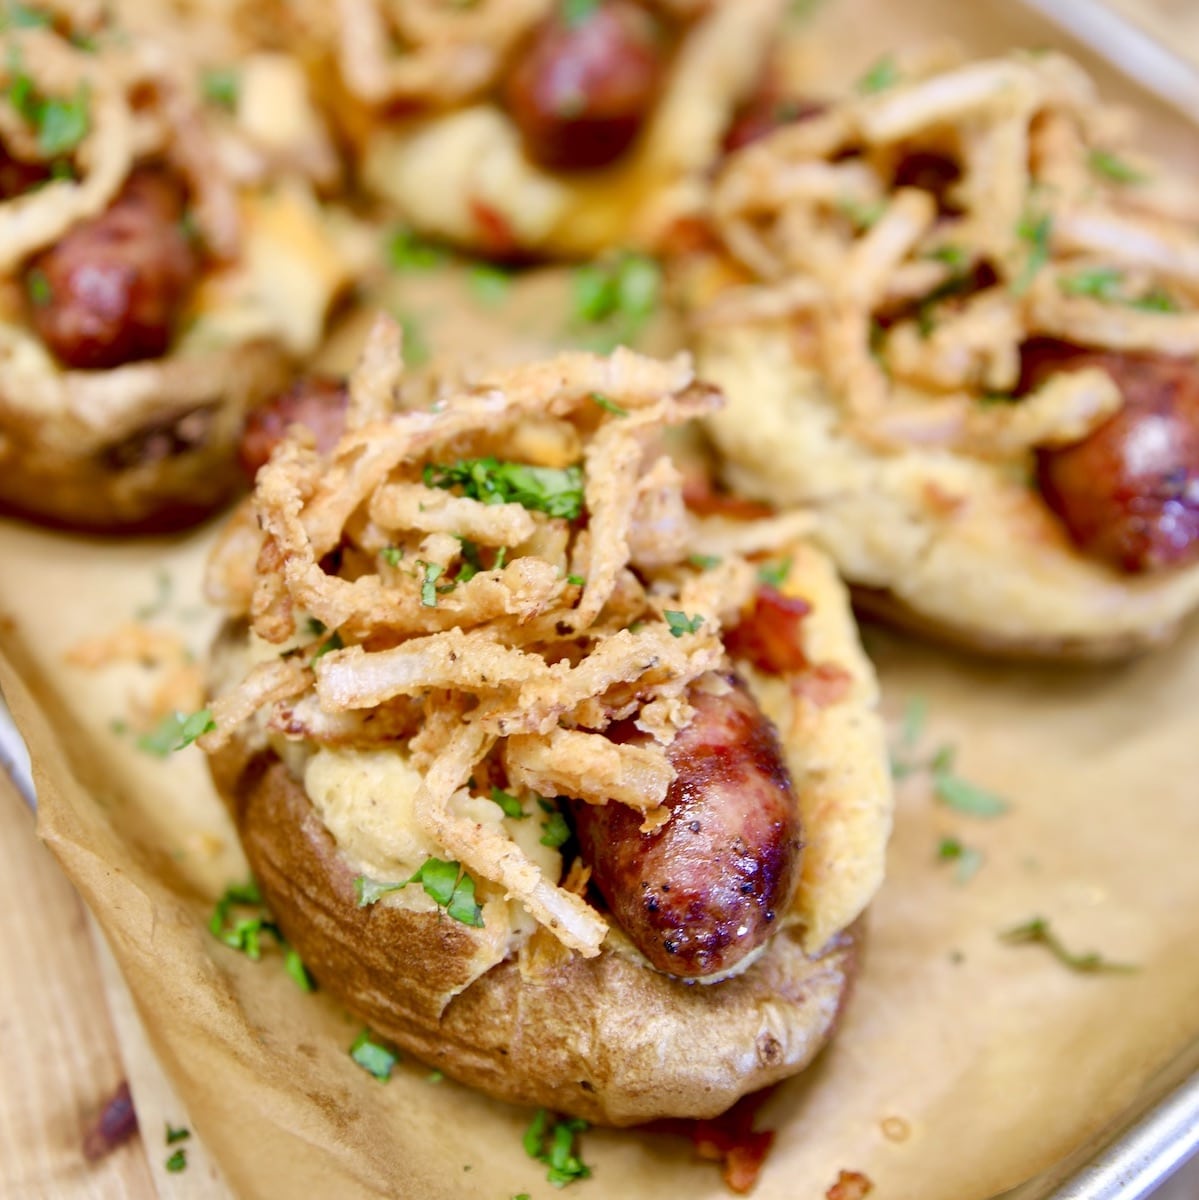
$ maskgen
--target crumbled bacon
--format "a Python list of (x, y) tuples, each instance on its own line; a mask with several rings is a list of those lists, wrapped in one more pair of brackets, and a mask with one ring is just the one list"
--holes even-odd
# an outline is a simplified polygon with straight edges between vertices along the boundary
[(852, 675), (842, 667), (833, 663), (815, 663), (793, 680), (792, 687), (793, 694), (806, 699), (819, 708), (828, 707), (841, 701), (847, 696), (853, 682)]
[(840, 1170), (837, 1181), (826, 1191), (826, 1200), (863, 1200), (873, 1189), (873, 1182), (861, 1172)]
[(800, 672), (810, 665), (803, 650), (800, 622), (811, 610), (810, 603), (800, 598), (787, 596), (772, 586), (764, 584), (757, 589), (752, 607), (739, 623), (724, 635), (725, 646), (733, 657), (748, 660), (753, 666), (766, 673), (778, 675)]
[(720, 1163), (725, 1184), (736, 1194), (746, 1194), (754, 1187), (775, 1137), (774, 1131), (755, 1131), (753, 1127), (758, 1112), (776, 1089), (770, 1087), (744, 1097), (728, 1111), (710, 1120), (667, 1119), (655, 1122), (646, 1127), (650, 1131), (686, 1137), (692, 1141), (699, 1158)]
[(493, 206), (475, 196), (470, 201), (471, 214), (485, 241), (488, 252), (499, 257), (509, 257), (517, 253), (519, 249), (518, 241), (507, 218)]
[(760, 502), (732, 495), (716, 489), (707, 474), (695, 473), (687, 475), (683, 485), (683, 496), (686, 507), (698, 517), (722, 516), (735, 520), (756, 520), (774, 515), (774, 510), (769, 506)]

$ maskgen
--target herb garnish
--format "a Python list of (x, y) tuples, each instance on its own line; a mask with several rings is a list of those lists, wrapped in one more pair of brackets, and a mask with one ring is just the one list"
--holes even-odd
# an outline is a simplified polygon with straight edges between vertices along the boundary
[(541, 805), (547, 812), (546, 818), (542, 823), (543, 833), (539, 840), (540, 844), (556, 849), (568, 842), (571, 832), (562, 812), (556, 808), (545, 809), (545, 804)]
[(189, 1139), (191, 1135), (190, 1130), (186, 1127), (172, 1127), (169, 1122), (165, 1122), (165, 1145), (171, 1145)]
[(457, 861), (446, 861), (431, 857), (408, 879), (396, 882), (379, 882), (364, 876), (355, 877), (354, 883), (358, 906), (366, 907), (375, 903), (383, 896), (416, 882), (420, 882), (425, 892), (454, 919), (464, 924), (475, 927), (483, 927), (482, 909), (475, 901), (475, 880), (464, 872)]
[(423, 567), (423, 577), (421, 585), (421, 604), (425, 607), (436, 607), (437, 599), (436, 581), (444, 572), (444, 567), (439, 564), (427, 562), (417, 564)]
[(388, 1044), (380, 1040), (368, 1029), (363, 1029), (356, 1037), (349, 1050), (350, 1058), (377, 1079), (384, 1082), (388, 1081), (399, 1058), (398, 1052)]
[(605, 326), (593, 340), (596, 350), (610, 350), (623, 343), (632, 344), (657, 306), (661, 289), (661, 267), (653, 260), (640, 254), (626, 253), (614, 259), (585, 264), (575, 269), (572, 281), (574, 319), (580, 324)]
[(1073, 970), (1084, 973), (1112, 972), (1123, 973), (1135, 972), (1139, 969), (1136, 965), (1114, 962), (1106, 959), (1094, 951), (1078, 954), (1068, 951), (1051, 928), (1048, 919), (1038, 916), (999, 934), (1000, 940), (1010, 944), (1042, 944), (1064, 965)]
[(1047, 213), (1037, 215), (1027, 210), (1017, 225), (1016, 235), (1028, 246), (1027, 256), (1023, 270), (1010, 286), (1014, 295), (1021, 296), (1027, 292), (1037, 274), (1049, 259), (1052, 230), (1052, 216)]
[(1112, 182), (1122, 184), (1139, 184), (1147, 181), (1147, 177), (1144, 173), (1109, 151), (1093, 148), (1088, 157), (1088, 165), (1093, 173), (1104, 177)]
[[(252, 961), (260, 961), (262, 956), (262, 936), (267, 935), (274, 939), (284, 955), (286, 972), (301, 989), (307, 992), (315, 991), (315, 982), (295, 950), (287, 941), (265, 906), (257, 883), (252, 877), (244, 885), (230, 885), (216, 903), (208, 926), (210, 933), (224, 944), (245, 954)], [(257, 909), (251, 916), (237, 916), (234, 909)]]
[(512, 283), (511, 274), (503, 268), (491, 264), (477, 263), (472, 266), (468, 275), (468, 284), (475, 298), (482, 304), (489, 307), (499, 307), (507, 297)]
[(517, 819), (526, 818), (529, 814), (525, 812), (519, 798), (493, 785), (490, 794), (490, 799), (498, 805), (507, 817)]
[(523, 1136), (522, 1142), (527, 1155), (549, 1167), (547, 1181), (558, 1187), (563, 1187), (576, 1180), (590, 1177), (591, 1171), (575, 1153), (575, 1136), (587, 1130), (588, 1122), (577, 1118), (562, 1119), (552, 1125), (546, 1109), (538, 1109)]
[(1129, 296), (1123, 291), (1124, 275), (1119, 269), (1107, 267), (1097, 267), (1078, 271), (1072, 275), (1062, 277), (1059, 282), (1060, 290), (1067, 295), (1090, 297), (1106, 303), (1121, 304), (1146, 311), (1172, 313), (1178, 311), (1178, 305), (1169, 294), (1159, 287), (1150, 290), (1140, 297)]
[(614, 415), (626, 418), (629, 414), (628, 410), (620, 406), (606, 396), (599, 393), (592, 393), (591, 398), (599, 407)]
[(50, 26), (53, 22), (51, 14), (33, 8), (16, 0), (8, 0), (0, 14), (0, 29), (23, 28), (44, 28)]
[(176, 710), (164, 717), (154, 729), (140, 736), (136, 744), (140, 750), (158, 757), (165, 757), (192, 744), (200, 736), (215, 729), (216, 725), (208, 708), (189, 714)]
[(580, 575), (572, 573), (567, 575), (566, 578), (567, 583), (573, 586), (582, 587), (586, 587), (586, 578)]
[(790, 575), (793, 563), (793, 558), (789, 556), (775, 562), (768, 562), (759, 566), (757, 574), (760, 582), (776, 589), (781, 588)]
[(878, 60), (854, 85), (860, 95), (873, 95), (889, 89), (900, 81), (900, 72), (893, 56), (888, 55)]
[(175, 1173), (179, 1173), (186, 1169), (187, 1165), (186, 1149), (181, 1147), (173, 1152), (165, 1161), (165, 1167), (168, 1172)]
[(202, 75), (202, 88), (205, 99), (231, 112), (236, 110), (240, 94), (240, 78), (235, 68), (212, 68)]
[(404, 548), (392, 545), (388, 545), (381, 550), (380, 555), (384, 562), (393, 567), (396, 567), (404, 557)]
[(334, 631), (327, 640), (321, 643), (313, 654), (312, 659), (313, 662), (334, 650), (339, 650), (344, 648), (344, 642), (339, 632)]
[(571, 520), (578, 519), (583, 507), (583, 475), (581, 466), (573, 465), (563, 468), (541, 467), (489, 457), (459, 461), (453, 465), (428, 464), (424, 469), (423, 480), (426, 486), (448, 489), (461, 486), (463, 495), (490, 504), (516, 502), (528, 509)]
[(562, 0), (561, 9), (562, 20), (569, 28), (575, 28), (591, 19), (599, 8), (599, 0)]
[(873, 227), (884, 214), (886, 210), (886, 203), (882, 201), (864, 203), (851, 197), (844, 197), (837, 201), (836, 207), (850, 222), (859, 231), (865, 231)]
[(701, 613), (690, 616), (679, 610), (664, 610), (663, 615), (671, 634), (676, 638), (696, 633), (702, 625), (704, 619)]
[(26, 273), (25, 280), (26, 292), (30, 301), (35, 307), (44, 308), (53, 302), (53, 290), (46, 274), (39, 268), (32, 268)]
[(405, 364), (411, 367), (418, 367), (427, 362), (431, 356), (431, 350), (423, 328), (414, 317), (396, 314), (402, 328), (403, 336), (403, 352)]
[(688, 556), (688, 562), (702, 570), (707, 570), (719, 565), (722, 560), (720, 556), (712, 555), (707, 555), (695, 553)]
[(389, 263), (394, 269), (402, 271), (420, 271), (433, 269), (442, 265), (447, 261), (448, 253), (444, 248), (426, 239), (414, 231), (406, 227), (400, 227), (392, 232), (387, 243), (387, 256)]
[(979, 850), (966, 846), (955, 837), (945, 837), (939, 842), (937, 856), (943, 862), (956, 862), (955, 877), (959, 883), (968, 882), (977, 872), (983, 863), (983, 856)]

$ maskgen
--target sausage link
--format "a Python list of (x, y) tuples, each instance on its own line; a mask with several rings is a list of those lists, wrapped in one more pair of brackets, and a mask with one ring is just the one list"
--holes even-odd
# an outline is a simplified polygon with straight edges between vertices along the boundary
[(284, 438), (290, 425), (301, 424), (313, 432), (318, 449), (325, 454), (332, 449), (344, 431), (348, 394), (345, 383), (341, 380), (325, 376), (309, 376), (300, 379), (290, 388), (256, 408), (248, 415), (239, 446), (239, 463), (251, 482), (260, 468), (268, 461), (274, 449)]
[(651, 15), (631, 0), (602, 0), (594, 9), (574, 18), (560, 11), (539, 25), (504, 84), (504, 102), (520, 132), (527, 156), (540, 166), (561, 170), (587, 170), (611, 165), (627, 151), (642, 128), (656, 100), (665, 70), (660, 30)]
[[(721, 696), (696, 688), (689, 698), (697, 714), (666, 751), (677, 773), (665, 801), (671, 817), (658, 831), (641, 833), (639, 812), (615, 802), (595, 806), (572, 801), (580, 850), (616, 922), (655, 968), (671, 975), (689, 979), (727, 972), (769, 937), (775, 919), (788, 908), (799, 880), (801, 829), (798, 807), (777, 734), (739, 679), (730, 676), (731, 690)], [(613, 729), (613, 737), (642, 738), (630, 730)]]
[(32, 323), (47, 346), (65, 366), (82, 370), (105, 369), (161, 355), (169, 348), (180, 313), (200, 268), (197, 255), (181, 224), (186, 200), (180, 184), (162, 169), (140, 168), (133, 173), (112, 205), (103, 214), (72, 229), (62, 240), (30, 261), (25, 276)]
[(1124, 408), (1080, 442), (1061, 448), (1044, 448), (1037, 455), (1037, 481), (1048, 506), (1058, 515), (1078, 548), (1132, 575), (1199, 561), (1199, 375), (1194, 361), (1167, 357), (1084, 350), (1064, 343), (1038, 339), (1024, 347), (1022, 387), (1033, 388), (1056, 371), (1098, 367), (1108, 372), (1124, 396)]

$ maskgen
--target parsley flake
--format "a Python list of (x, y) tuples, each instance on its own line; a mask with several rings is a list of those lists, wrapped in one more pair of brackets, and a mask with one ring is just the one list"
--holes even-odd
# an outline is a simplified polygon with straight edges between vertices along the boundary
[(363, 1029), (355, 1039), (349, 1050), (350, 1057), (361, 1067), (377, 1079), (383, 1082), (388, 1081), (399, 1058), (398, 1052), (388, 1044), (380, 1040), (368, 1029)]
[(643, 255), (627, 253), (613, 259), (585, 264), (575, 269), (572, 279), (574, 319), (577, 323), (603, 327), (595, 341), (595, 349), (609, 350), (620, 344), (632, 344), (658, 305), (662, 285), (661, 269), (655, 261)]
[(959, 883), (964, 883), (974, 876), (981, 867), (983, 860), (981, 852), (976, 849), (966, 846), (954, 837), (942, 838), (938, 846), (937, 857), (942, 862), (956, 862), (955, 877)]
[(1093, 173), (1103, 177), (1111, 182), (1121, 184), (1137, 184), (1147, 182), (1148, 176), (1111, 152), (1101, 149), (1093, 149), (1088, 156), (1088, 166)]
[(588, 21), (594, 16), (599, 7), (599, 0), (562, 0), (561, 9), (562, 20), (569, 28), (576, 28)]
[(53, 302), (53, 289), (44, 271), (38, 268), (32, 268), (26, 273), (25, 280), (26, 292), (30, 301), (35, 307), (44, 308)]
[(862, 95), (874, 95), (889, 89), (897, 84), (901, 77), (897, 64), (893, 56), (888, 55), (877, 61), (857, 82), (855, 86), (858, 93)]
[(497, 787), (493, 786), (490, 793), (491, 800), (498, 805), (507, 817), (517, 819), (526, 818), (529, 814), (525, 812), (519, 798)]
[(235, 68), (215, 68), (205, 71), (202, 77), (201, 84), (204, 97), (212, 103), (231, 112), (237, 109), (240, 93), (240, 77)]
[(165, 1167), (168, 1172), (177, 1173), (184, 1171), (187, 1166), (187, 1162), (186, 1149), (181, 1147), (173, 1152), (165, 1161)]
[(388, 545), (381, 550), (380, 556), (386, 564), (392, 567), (396, 567), (403, 560), (405, 551), (402, 547), (392, 545)]
[(464, 924), (475, 927), (483, 927), (482, 909), (475, 900), (476, 885), (472, 877), (462, 871), (460, 864), (455, 861), (446, 861), (431, 857), (408, 879), (396, 882), (379, 882), (364, 876), (355, 877), (354, 883), (358, 907), (371, 906), (384, 896), (419, 881), (426, 893), (454, 919)]
[(430, 464), (425, 467), (423, 479), (426, 486), (448, 489), (460, 487), (463, 495), (490, 504), (516, 502), (528, 509), (571, 520), (578, 519), (583, 509), (583, 476), (581, 467), (575, 464), (565, 468), (542, 467), (488, 458), (461, 460), (453, 465)]
[(1026, 212), (1017, 225), (1017, 235), (1028, 247), (1024, 268), (1012, 284), (1011, 291), (1017, 296), (1022, 296), (1028, 291), (1035, 277), (1048, 261), (1050, 253), (1050, 245), (1052, 233), (1052, 216), (1047, 213), (1036, 215), (1031, 212)]
[(762, 564), (758, 569), (757, 575), (760, 582), (776, 589), (781, 588), (790, 575), (793, 563), (793, 558), (789, 556), (781, 560)]
[(444, 572), (444, 567), (435, 563), (424, 562), (418, 565), (423, 566), (423, 579), (421, 585), (421, 605), (427, 607), (436, 607), (437, 599), (436, 581)]
[(1064, 294), (1077, 296), (1086, 296), (1109, 302), (1118, 301), (1122, 298), (1123, 273), (1117, 268), (1099, 267), (1080, 271), (1072, 275), (1061, 277), (1060, 287)]
[(1010, 807), (1009, 802), (997, 794), (972, 784), (953, 773), (949, 766), (938, 768), (934, 765), (933, 776), (934, 793), (939, 801), (954, 810), (969, 815), (984, 818), (994, 818), (1007, 812)]
[(576, 1180), (590, 1177), (591, 1171), (578, 1156), (575, 1146), (576, 1136), (588, 1129), (588, 1122), (578, 1118), (563, 1119), (552, 1124), (546, 1109), (538, 1109), (523, 1136), (522, 1143), (527, 1155), (548, 1167), (547, 1181), (560, 1188)]
[(429, 241), (410, 229), (402, 227), (393, 231), (388, 240), (387, 247), (387, 255), (390, 265), (397, 271), (422, 271), (437, 268), (447, 261), (448, 255), (445, 249), (438, 245)]
[(607, 412), (620, 417), (627, 417), (629, 414), (628, 410), (617, 404), (609, 398), (599, 393), (592, 393), (591, 398), (598, 406)]
[(312, 657), (313, 662), (334, 650), (339, 650), (344, 648), (344, 642), (339, 632), (334, 631), (331, 636), (319, 645)]
[(53, 22), (51, 14), (33, 8), (16, 0), (8, 0), (0, 14), (0, 30), (19, 28), (43, 28), (51, 26)]
[(851, 197), (844, 197), (837, 201), (836, 207), (850, 222), (857, 231), (865, 231), (873, 227), (884, 214), (887, 206), (883, 201), (865, 203)]
[(503, 268), (491, 264), (477, 263), (471, 267), (467, 279), (471, 291), (477, 301), (487, 307), (499, 307), (506, 299), (510, 291), (512, 280), (511, 274)]
[(688, 555), (688, 563), (702, 570), (706, 570), (711, 569), (720, 564), (722, 560), (721, 556), (699, 554), (699, 553)]
[(310, 993), (315, 991), (316, 985), (312, 976), (294, 947), (287, 945), (285, 951), (285, 970), (301, 990)]
[(1110, 961), (1093, 951), (1080, 954), (1069, 952), (1053, 931), (1047, 918), (1036, 916), (1022, 924), (999, 933), (1000, 940), (1009, 944), (1039, 944), (1044, 946), (1064, 965), (1073, 970), (1083, 973), (1111, 972), (1118, 973), (1130, 973), (1139, 970), (1139, 966)]
[(696, 633), (703, 624), (703, 614), (695, 614), (688, 617), (684, 612), (677, 610), (664, 610), (663, 615), (671, 634), (676, 638)]
[(164, 717), (154, 729), (138, 738), (137, 745), (139, 749), (154, 756), (163, 758), (190, 745), (200, 736), (215, 729), (216, 725), (209, 710), (205, 708), (191, 714), (175, 711)]
[(928, 712), (928, 702), (926, 697), (918, 694), (910, 697), (906, 703), (901, 722), (900, 743), (906, 749), (914, 748), (919, 741), (926, 725)]
[(169, 1122), (165, 1122), (165, 1145), (171, 1145), (189, 1139), (191, 1135), (190, 1130), (186, 1127), (172, 1127)]
[(585, 587), (586, 583), (585, 577), (573, 573), (566, 576), (566, 582), (572, 586), (581, 587)]
[(571, 833), (569, 826), (561, 811), (555, 809), (550, 812), (542, 823), (543, 833), (539, 840), (541, 844), (553, 848), (559, 848), (569, 840)]

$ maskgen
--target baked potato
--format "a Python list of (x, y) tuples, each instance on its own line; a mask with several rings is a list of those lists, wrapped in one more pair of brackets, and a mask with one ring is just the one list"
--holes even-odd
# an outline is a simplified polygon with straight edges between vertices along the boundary
[(833, 1033), (860, 958), (860, 916), (881, 882), (891, 811), (890, 781), (873, 673), (859, 646), (844, 590), (826, 556), (806, 541), (804, 513), (746, 521), (688, 513), (681, 475), (658, 440), (664, 427), (712, 410), (720, 396), (695, 380), (685, 357), (665, 364), (619, 350), (608, 359), (581, 353), (481, 376), (425, 409), (397, 410), (397, 330), (381, 321), (338, 409), (345, 431), (327, 454), (296, 424), (259, 472), (254, 493), (214, 549), (207, 589), (230, 616), (212, 654), (212, 729), (200, 738), (266, 901), (319, 984), (388, 1039), (489, 1095), (622, 1126), (668, 1116), (707, 1117), (805, 1066)]

